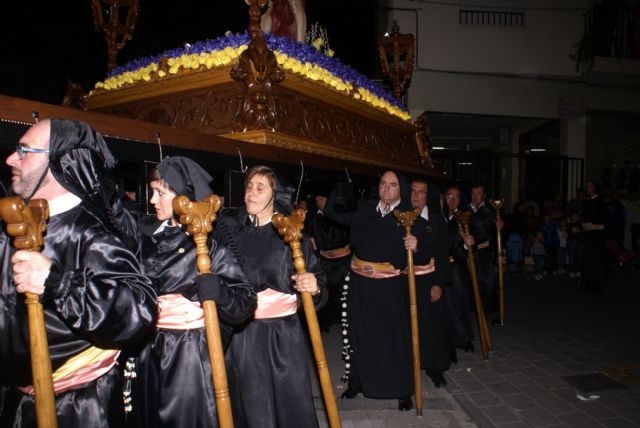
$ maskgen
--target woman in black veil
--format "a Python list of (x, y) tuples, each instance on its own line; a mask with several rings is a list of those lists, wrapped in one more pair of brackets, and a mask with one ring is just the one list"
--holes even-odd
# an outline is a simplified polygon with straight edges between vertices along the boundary
[(212, 273), (197, 275), (195, 241), (178, 222), (171, 205), (176, 195), (185, 195), (191, 200), (200, 200), (213, 193), (210, 184), (213, 178), (190, 158), (172, 157), (164, 160), (151, 173), (149, 179), (152, 195), (150, 202), (155, 208), (158, 223), (151, 225), (140, 226), (138, 255), (144, 272), (154, 283), (158, 297), (158, 318), (154, 332), (138, 358), (137, 377), (132, 384), (133, 412), (128, 421), (135, 427), (218, 427), (210, 362), (207, 345), (201, 301), (212, 300), (217, 303), (223, 346), (228, 344), (232, 331), (232, 325), (240, 323), (252, 316), (257, 299), (233, 253), (220, 245), (210, 235), (208, 242)]
[(227, 210), (219, 220), (217, 229), (221, 242), (236, 250), (246, 275), (258, 296), (258, 304), (253, 318), (235, 331), (226, 358), (235, 426), (256, 428), (317, 427), (310, 377), (308, 343), (297, 315), (299, 303), (298, 292), (311, 292), (317, 308), (327, 300), (326, 277), (313, 253), (310, 243), (305, 237), (301, 243), (308, 273), (295, 274), (290, 249), (270, 222), (272, 215), (277, 212), (287, 215), (292, 211), (293, 187), (282, 185), (271, 168), (257, 165), (247, 172), (245, 180), (245, 206), (236, 210)]

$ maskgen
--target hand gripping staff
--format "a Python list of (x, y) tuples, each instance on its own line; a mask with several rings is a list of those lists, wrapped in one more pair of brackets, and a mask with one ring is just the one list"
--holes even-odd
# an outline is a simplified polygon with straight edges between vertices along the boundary
[[(505, 305), (504, 298), (504, 278), (502, 258), (502, 251), (501, 228), (497, 226), (497, 250), (498, 248), (497, 260), (499, 284), (499, 322), (501, 326), (504, 326)], [(500, 216), (500, 210), (504, 203), (504, 199), (500, 200), (489, 200), (490, 203), (496, 211), (496, 222), (499, 223), (501, 219)]]
[[(221, 205), (220, 198), (214, 194), (205, 197), (202, 201), (192, 201), (183, 194), (175, 197), (172, 204), (174, 212), (179, 216), (179, 222), (187, 227), (187, 232), (194, 237), (197, 257), (196, 262), (199, 274), (211, 272), (211, 262), (207, 245), (207, 236), (213, 229), (212, 224)], [(203, 301), (202, 305), (204, 313), (206, 335), (213, 380), (218, 418), (220, 428), (233, 428), (233, 419), (229, 394), (220, 329), (216, 305), (214, 301)]]
[[(26, 292), (25, 297), (25, 302), (27, 306), (32, 375), (35, 397), (37, 428), (56, 428), (57, 424), (51, 362), (49, 355), (43, 308), (37, 294)], [(49, 216), (49, 209), (47, 201), (43, 199), (35, 199), (30, 201), (28, 207), (20, 196), (13, 196), (0, 199), (0, 216), (6, 224), (6, 233), (14, 238), (14, 246), (20, 250), (40, 251), (44, 245), (43, 234), (46, 229), (46, 221)]]
[[(316, 313), (311, 294), (308, 292), (302, 292), (301, 294), (303, 305), (319, 375), (324, 402), (331, 428), (341, 428), (341, 423), (337, 408), (320, 332)], [(305, 261), (300, 246), (300, 242), (304, 225), (305, 212), (297, 208), (290, 216), (286, 217), (283, 214), (277, 213), (272, 217), (272, 222), (285, 241), (289, 243), (292, 251), (292, 260), (297, 274), (306, 273)]]
[[(484, 360), (488, 362), (488, 353), (491, 346), (491, 342), (486, 321), (478, 283), (476, 267), (472, 247), (468, 247), (468, 257), (467, 259), (469, 271), (471, 276), (478, 322), (478, 328), (480, 336), (481, 348), (482, 355)], [(469, 223), (471, 215), (469, 212), (463, 212), (457, 211), (455, 215), (460, 233), (463, 237), (469, 234)]]
[[(417, 303), (415, 279), (413, 253), (411, 250), (407, 250), (407, 271), (409, 291), (409, 302), (411, 325), (413, 366), (415, 393), (415, 403), (417, 416), (422, 416), (423, 405), (421, 381), (420, 368), (420, 358), (419, 331), (417, 313)], [(421, 208), (417, 208), (412, 211), (408, 211), (402, 212), (394, 209), (393, 213), (399, 222), (399, 226), (402, 226), (405, 230), (405, 236), (411, 235), (411, 228), (420, 214)]]

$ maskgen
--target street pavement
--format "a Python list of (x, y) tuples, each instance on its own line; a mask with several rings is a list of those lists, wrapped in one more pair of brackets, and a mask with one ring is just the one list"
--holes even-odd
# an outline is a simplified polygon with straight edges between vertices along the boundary
[[(446, 375), (448, 385), (444, 388), (435, 388), (423, 372), (422, 377), (424, 404), (423, 417), (417, 417), (415, 411), (401, 412), (397, 410), (397, 400), (372, 400), (359, 395), (352, 400), (341, 399), (340, 395), (347, 386), (339, 380), (345, 368), (340, 358), (342, 341), (340, 327), (334, 326), (322, 336), (343, 428), (412, 427), (493, 427), (508, 428), (531, 427), (640, 427), (640, 271), (611, 265), (608, 286), (596, 294), (577, 289), (579, 284), (565, 275), (551, 276), (535, 281), (520, 273), (510, 273), (505, 276), (506, 309), (504, 326), (490, 325), (493, 349), (487, 361), (483, 361), (476, 331), (475, 352), (458, 351), (459, 363), (453, 365)], [(320, 427), (328, 427), (318, 382), (314, 386), (314, 395)], [(588, 375), (582, 384), (568, 383), (565, 376)], [(494, 320), (495, 315), (487, 315), (488, 321)]]

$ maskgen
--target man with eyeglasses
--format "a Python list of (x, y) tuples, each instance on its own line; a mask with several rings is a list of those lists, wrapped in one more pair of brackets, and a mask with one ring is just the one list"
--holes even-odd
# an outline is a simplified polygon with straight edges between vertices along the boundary
[(398, 398), (398, 407), (402, 412), (413, 408), (411, 397), (414, 393), (408, 291), (406, 276), (401, 274), (407, 263), (406, 250), (413, 250), (415, 263), (424, 265), (428, 261), (425, 254), (416, 243), (426, 238), (425, 229), (413, 226), (412, 235), (405, 237), (403, 228), (398, 226), (393, 210), (407, 211), (411, 209), (409, 187), (403, 176), (393, 171), (387, 171), (380, 177), (377, 199), (361, 200), (355, 212), (337, 213), (334, 208), (335, 192), (331, 193), (327, 201), (320, 200), (325, 206), (325, 215), (340, 223), (350, 226), (350, 244), (353, 252), (346, 299), (343, 315), (346, 319), (347, 340), (344, 354), (347, 362), (349, 383), (348, 388), (341, 396), (347, 399), (352, 398), (361, 392), (368, 398), (383, 399)]
[(423, 229), (426, 235), (424, 240), (418, 241), (418, 245), (426, 255), (429, 263), (425, 265), (418, 265), (414, 267), (416, 286), (421, 366), (430, 378), (435, 387), (448, 384), (443, 374), (450, 368), (451, 363), (455, 359), (455, 349), (452, 344), (448, 326), (446, 309), (442, 293), (447, 293), (451, 279), (448, 257), (449, 246), (446, 223), (439, 206), (435, 206), (427, 204), (429, 187), (425, 179), (414, 179), (411, 183), (411, 203), (413, 208), (418, 208), (422, 211), (416, 223), (417, 227)]
[(11, 167), (13, 192), (26, 200), (47, 199), (50, 211), (42, 252), (15, 250), (0, 222), (1, 275), (0, 280), (0, 365), (5, 368), (0, 374), (0, 384), (5, 389), (0, 426), (25, 427), (36, 426), (26, 309), (23, 296), (25, 292), (37, 294), (43, 306), (53, 375), (58, 426), (123, 426), (125, 422), (124, 406), (121, 400), (122, 384), (116, 362), (122, 351), (138, 345), (153, 326), (156, 315), (155, 295), (150, 280), (143, 276), (123, 226), (129, 221), (118, 205), (117, 190), (109, 173), (115, 162), (103, 139), (85, 123), (55, 120), (41, 120), (22, 136), (16, 150), (5, 161)]
[(468, 352), (474, 350), (473, 343), (473, 334), (471, 314), (472, 290), (471, 280), (467, 262), (468, 252), (467, 247), (473, 247), (475, 241), (471, 234), (462, 237), (454, 214), (459, 211), (461, 200), (461, 190), (455, 186), (450, 186), (445, 190), (444, 199), (445, 204), (444, 215), (447, 222), (447, 228), (449, 240), (449, 263), (451, 268), (452, 280), (448, 295), (451, 308), (449, 312), (452, 320), (451, 326), (453, 331), (452, 340), (455, 346)]

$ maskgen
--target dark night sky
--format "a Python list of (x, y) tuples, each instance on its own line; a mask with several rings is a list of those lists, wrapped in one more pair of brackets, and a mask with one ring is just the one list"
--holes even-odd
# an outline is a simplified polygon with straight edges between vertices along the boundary
[[(80, 83), (86, 91), (91, 89), (96, 82), (104, 78), (106, 71), (106, 47), (101, 34), (94, 32), (90, 0), (33, 2), (26, 0), (21, 2), (9, 2), (0, 13), (0, 93), (8, 95), (57, 104), (61, 102), (68, 79)], [(140, 0), (140, 14), (133, 38), (119, 54), (119, 65), (133, 58), (155, 54), (185, 43), (219, 36), (229, 29), (234, 32), (246, 30), (248, 22), (248, 10), (244, 0), (173, 1), (163, 0)], [(307, 27), (317, 21), (328, 30), (330, 44), (339, 59), (369, 76), (376, 72), (376, 57), (375, 46), (377, 38), (374, 27), (377, 0), (307, 0)]]

